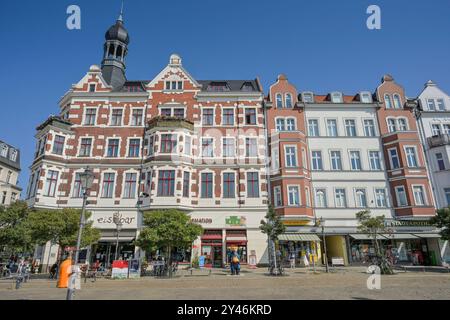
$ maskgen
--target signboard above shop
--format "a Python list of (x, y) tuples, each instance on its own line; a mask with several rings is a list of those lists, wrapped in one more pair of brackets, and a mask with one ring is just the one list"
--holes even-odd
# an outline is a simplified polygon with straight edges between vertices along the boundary
[(287, 226), (303, 226), (307, 225), (312, 221), (308, 220), (283, 220), (282, 223)]
[[(116, 227), (113, 220), (113, 212), (106, 213), (102, 213), (94, 212), (92, 215), (92, 219), (94, 222), (94, 227), (102, 229), (115, 229)], [(122, 225), (123, 229), (132, 229), (137, 228), (137, 212), (119, 212), (119, 218)]]
[(242, 216), (229, 216), (231, 217), (226, 217), (225, 222), (225, 223), (227, 226), (236, 227), (245, 227), (247, 222), (246, 217)]

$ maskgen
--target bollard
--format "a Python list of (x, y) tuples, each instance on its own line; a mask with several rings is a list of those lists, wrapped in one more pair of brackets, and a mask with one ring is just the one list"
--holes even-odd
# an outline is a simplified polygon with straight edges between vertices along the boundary
[(19, 275), (16, 279), (16, 290), (20, 289), (22, 281), (21, 275), (20, 277)]
[(67, 293), (66, 300), (73, 300), (75, 294), (75, 290), (73, 289), (68, 289)]

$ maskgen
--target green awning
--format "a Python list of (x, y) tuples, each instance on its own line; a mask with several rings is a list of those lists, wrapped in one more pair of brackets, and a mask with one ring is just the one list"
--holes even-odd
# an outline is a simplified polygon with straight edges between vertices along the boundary
[(388, 239), (402, 240), (403, 239), (418, 239), (418, 237), (412, 234), (404, 233), (405, 234), (398, 233), (394, 233), (392, 234), (385, 234), (381, 235)]
[[(373, 240), (373, 239), (370, 235), (361, 233), (359, 234), (350, 234), (349, 236), (354, 239), (357, 240)], [(378, 235), (377, 238), (384, 238), (379, 236), (381, 235)]]
[(288, 234), (283, 234), (278, 236), (278, 240), (281, 241), (321, 241), (317, 235), (313, 234), (309, 234), (291, 233), (286, 233)]

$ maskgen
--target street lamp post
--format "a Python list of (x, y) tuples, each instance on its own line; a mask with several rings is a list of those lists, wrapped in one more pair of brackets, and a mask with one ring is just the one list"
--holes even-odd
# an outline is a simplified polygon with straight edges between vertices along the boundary
[[(78, 232), (77, 242), (74, 263), (76, 265), (79, 259), (79, 253), (81, 245), (81, 240), (85, 217), (85, 209), (87, 202), (88, 192), (92, 185), (94, 178), (94, 174), (92, 170), (87, 167), (84, 172), (80, 173), (80, 178), (81, 186), (83, 194), (82, 210), (80, 220), (80, 224)], [(67, 300), (72, 300), (74, 293), (74, 288), (69, 287), (67, 296)], [(77, 267), (76, 270), (80, 270)]]
[(324, 230), (324, 222), (322, 216), (320, 219), (320, 223), (322, 234), (322, 238), (324, 246), (324, 260), (326, 271), (326, 273), (329, 273), (329, 270), (327, 256), (327, 250), (325, 237)]
[(119, 212), (115, 212), (113, 216), (113, 221), (116, 226), (116, 242), (115, 259), (113, 260), (117, 260), (118, 258), (119, 237), (119, 234), (122, 228), (122, 224), (120, 220), (120, 214)]

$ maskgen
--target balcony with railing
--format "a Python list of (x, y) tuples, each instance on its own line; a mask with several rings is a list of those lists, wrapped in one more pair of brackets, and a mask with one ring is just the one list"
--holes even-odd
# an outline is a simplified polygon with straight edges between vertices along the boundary
[(147, 129), (160, 128), (183, 128), (192, 131), (194, 130), (194, 123), (183, 118), (175, 117), (162, 116), (158, 116), (150, 120), (147, 124)]
[(427, 138), (428, 141), (428, 144), (430, 148), (442, 146), (446, 145), (450, 145), (450, 134), (443, 134), (435, 136)]

